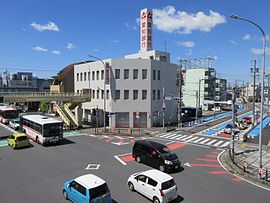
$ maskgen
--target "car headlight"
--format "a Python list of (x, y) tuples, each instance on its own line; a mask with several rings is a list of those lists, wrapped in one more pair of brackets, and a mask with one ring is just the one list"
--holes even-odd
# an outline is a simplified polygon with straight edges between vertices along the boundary
[(165, 164), (169, 165), (173, 165), (173, 163), (171, 161), (167, 160), (165, 160)]

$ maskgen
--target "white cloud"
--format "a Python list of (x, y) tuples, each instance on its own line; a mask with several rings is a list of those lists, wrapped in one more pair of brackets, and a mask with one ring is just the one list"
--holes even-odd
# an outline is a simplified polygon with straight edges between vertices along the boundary
[[(263, 49), (251, 48), (251, 52), (256, 55), (262, 55), (263, 53)], [(270, 48), (266, 47), (266, 55), (270, 55)]]
[[(126, 26), (128, 30), (137, 30), (137, 26), (135, 25), (131, 25), (131, 24), (127, 22), (126, 24), (125, 22), (125, 26)], [(136, 20), (136, 24), (139, 25), (137, 21), (137, 18)], [(140, 21), (139, 20), (139, 22), (140, 22)]]
[(182, 42), (178, 42), (176, 43), (180, 46), (184, 46), (188, 48), (191, 48), (195, 46), (195, 43), (192, 41), (186, 41)]
[(191, 13), (188, 13), (184, 11), (178, 11), (172, 6), (168, 6), (162, 9), (153, 9), (153, 22), (159, 30), (170, 33), (176, 31), (180, 33), (189, 34), (194, 30), (198, 30), (202, 31), (207, 32), (211, 31), (214, 27), (218, 25), (226, 22), (226, 18), (218, 13), (211, 10), (209, 15), (205, 14), (204, 12), (200, 11), (195, 14)]
[(189, 48), (188, 53), (186, 53), (187, 56), (191, 56), (192, 54), (192, 49), (190, 49)]
[(233, 40), (230, 40), (230, 43), (235, 46), (237, 46), (239, 44)]
[(72, 43), (68, 43), (66, 47), (68, 50), (69, 48), (69, 50), (74, 48), (74, 45)]
[(55, 55), (60, 55), (62, 53), (60, 51), (56, 50), (52, 50), (51, 53)]
[(47, 52), (48, 50), (48, 49), (38, 46), (34, 47), (32, 49), (39, 52)]
[(39, 24), (35, 22), (31, 23), (31, 27), (32, 27), (36, 30), (40, 31), (40, 32), (48, 30), (54, 31), (58, 32), (59, 30), (58, 26), (54, 23), (50, 21), (49, 23), (42, 25), (43, 24)]
[(249, 34), (245, 34), (247, 35), (244, 35), (242, 39), (245, 40), (250, 40), (251, 39), (251, 35)]
[(120, 42), (120, 40), (112, 40), (111, 42), (114, 44), (119, 44)]

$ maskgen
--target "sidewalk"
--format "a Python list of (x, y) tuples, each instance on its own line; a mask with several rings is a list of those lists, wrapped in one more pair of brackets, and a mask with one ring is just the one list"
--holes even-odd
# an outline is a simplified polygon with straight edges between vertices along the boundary
[(229, 149), (228, 149), (220, 156), (220, 160), (221, 162), (228, 171), (245, 179), (263, 186), (269, 188), (270, 190), (270, 150), (266, 151), (266, 146), (263, 146), (262, 151), (262, 161), (263, 165), (262, 167), (262, 171), (259, 172), (259, 155), (258, 146), (257, 144), (247, 143), (237, 143), (236, 142), (235, 147), (234, 162), (231, 158), (229, 154)]

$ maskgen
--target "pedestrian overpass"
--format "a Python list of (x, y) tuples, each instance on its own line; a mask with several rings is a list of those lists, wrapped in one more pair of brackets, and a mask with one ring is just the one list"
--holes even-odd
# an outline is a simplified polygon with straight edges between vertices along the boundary
[[(82, 125), (82, 111), (81, 104), (85, 102), (90, 102), (91, 98), (89, 94), (66, 93), (61, 93), (39, 92), (4, 92), (0, 93), (0, 97), (2, 97), (4, 103), (17, 103), (40, 102), (50, 102), (51, 104), (50, 106), (51, 110), (56, 110), (67, 127), (71, 128), (76, 127), (81, 127)], [(74, 114), (71, 110), (72, 110), (77, 107), (76, 112), (77, 118)]]

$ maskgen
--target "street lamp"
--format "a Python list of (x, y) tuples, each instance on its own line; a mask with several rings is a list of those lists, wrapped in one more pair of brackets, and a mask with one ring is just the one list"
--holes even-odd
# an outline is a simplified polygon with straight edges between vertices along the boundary
[(260, 126), (259, 143), (259, 167), (261, 170), (262, 166), (262, 140), (263, 122), (263, 112), (264, 94), (264, 88), (265, 70), (265, 66), (266, 48), (266, 35), (264, 31), (259, 25), (252, 21), (248, 19), (239, 17), (240, 16), (235, 15), (231, 15), (232, 20), (233, 19), (237, 19), (245, 21), (250, 23), (256, 26), (261, 32), (263, 36), (263, 62), (262, 79), (262, 85), (261, 96), (261, 100), (260, 113), (261, 111), (260, 118)]
[(104, 75), (103, 73), (104, 85), (103, 83), (104, 87), (104, 96), (103, 98), (104, 102), (104, 132), (106, 132), (106, 81), (105, 77), (106, 79), (105, 75), (106, 71), (106, 66), (103, 60), (97, 57), (92, 55), (88, 55), (89, 57), (94, 58), (100, 61), (100, 63), (101, 61), (104, 67)]

